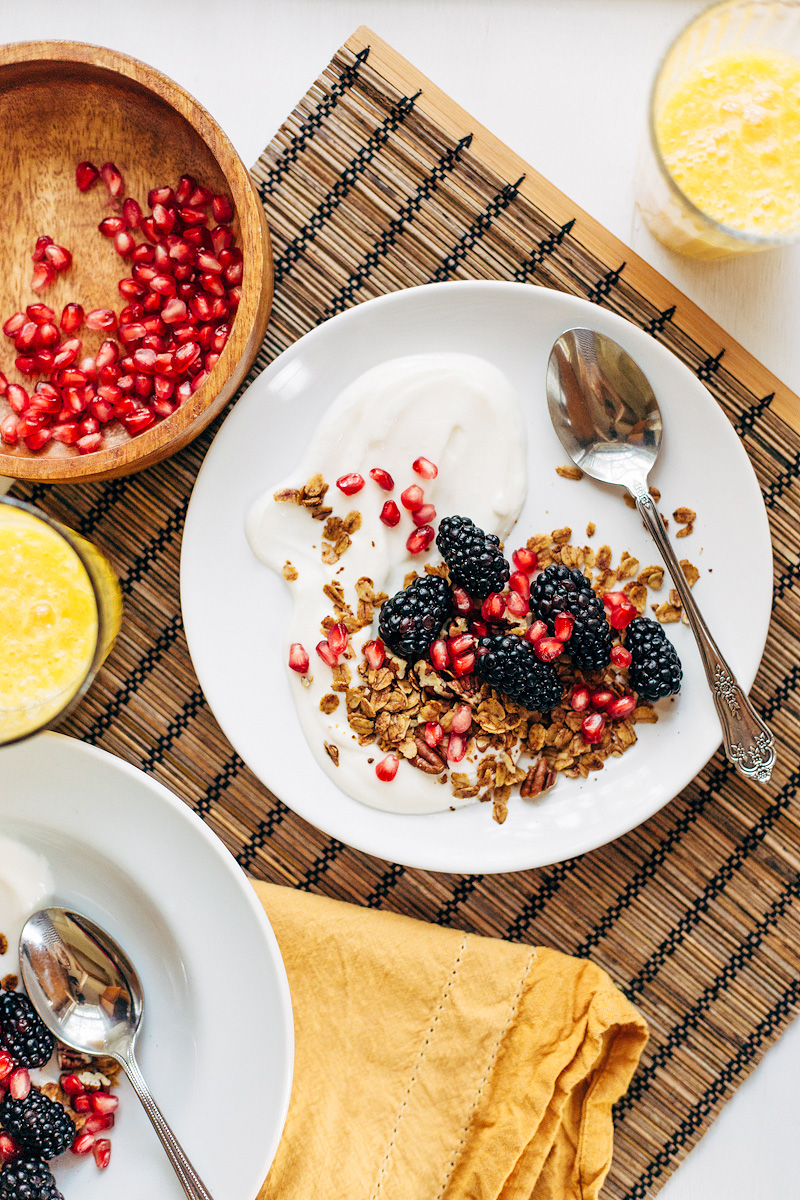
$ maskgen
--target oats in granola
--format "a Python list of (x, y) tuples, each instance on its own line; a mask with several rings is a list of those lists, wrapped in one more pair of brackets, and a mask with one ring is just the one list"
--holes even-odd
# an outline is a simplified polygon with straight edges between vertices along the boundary
[(563, 478), (575, 481), (580, 481), (584, 476), (583, 471), (575, 465), (564, 465), (556, 467), (556, 473)]
[(334, 765), (338, 767), (339, 763), (339, 748), (335, 745), (326, 741), (323, 744), (326, 752)]
[(282, 572), (284, 579), (291, 582), (297, 580), (298, 576), (298, 571), (288, 559), (284, 565)]

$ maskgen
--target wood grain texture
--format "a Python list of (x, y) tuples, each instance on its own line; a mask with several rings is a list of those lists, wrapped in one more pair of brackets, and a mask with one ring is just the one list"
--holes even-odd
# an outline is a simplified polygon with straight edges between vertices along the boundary
[[(214, 191), (229, 195), (236, 209), (233, 225), (245, 259), (241, 301), (227, 344), (207, 381), (174, 414), (132, 439), (116, 421), (109, 426), (105, 446), (96, 453), (83, 456), (56, 441), (34, 454), (23, 445), (0, 448), (0, 475), (54, 482), (108, 478), (139, 470), (175, 452), (197, 435), (225, 406), (244, 379), (262, 343), (272, 302), (272, 255), (265, 215), (244, 165), (216, 121), (185, 91), (149, 66), (110, 50), (65, 42), (19, 44), (0, 48), (0, 126), (4, 132), (0, 169), (0, 227), (4, 239), (3, 272), (0, 278), (0, 321), (36, 299), (59, 311), (67, 301), (79, 301), (86, 311), (103, 306), (119, 311), (124, 303), (116, 285), (127, 269), (110, 241), (98, 233), (98, 222), (114, 211), (101, 181), (84, 194), (75, 185), (75, 165), (82, 160), (117, 163), (125, 180), (124, 194), (136, 198), (146, 213), (148, 190), (164, 183), (175, 187), (181, 174), (189, 173)], [(73, 253), (73, 265), (38, 296), (30, 290), (33, 246), (38, 235), (46, 233)], [(34, 382), (15, 371), (13, 343), (0, 339), (0, 370), (30, 390)], [(83, 328), (77, 334), (91, 354), (106, 335)], [(0, 398), (0, 417), (9, 409)]]

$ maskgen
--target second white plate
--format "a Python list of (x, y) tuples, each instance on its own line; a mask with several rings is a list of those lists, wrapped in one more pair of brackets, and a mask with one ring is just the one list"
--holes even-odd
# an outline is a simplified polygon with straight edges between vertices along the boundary
[[(659, 562), (654, 544), (616, 489), (562, 479), (554, 469), (567, 459), (549, 421), (544, 389), (546, 363), (554, 340), (568, 327), (587, 324), (614, 337), (634, 356), (652, 383), (664, 416), (664, 449), (650, 481), (661, 489), (663, 513), (685, 505), (698, 512), (693, 535), (675, 545), (701, 572), (694, 592), (710, 627), (744, 688), (750, 688), (763, 653), (771, 607), (772, 561), (768, 522), (754, 471), (726, 416), (695, 376), (667, 350), (636, 327), (595, 305), (560, 293), (522, 284), (467, 282), (417, 288), (365, 303), (316, 328), (280, 356), (251, 386), (218, 433), (199, 474), (188, 511), (182, 551), (181, 596), (188, 643), (199, 680), (226, 735), (257, 776), (300, 815), (332, 836), (369, 853), (408, 865), (458, 873), (498, 872), (536, 867), (588, 851), (636, 827), (679, 792), (709, 760), (722, 737), (695, 643), (686, 627), (673, 624), (668, 629), (684, 664), (684, 685), (678, 701), (661, 703), (658, 725), (638, 727), (638, 745), (585, 780), (563, 780), (537, 803), (512, 800), (505, 825), (496, 825), (486, 804), (424, 816), (385, 813), (366, 807), (342, 793), (314, 761), (301, 731), (286, 678), (284, 628), (291, 605), (284, 582), (254, 558), (244, 535), (245, 516), (253, 500), (282, 479), (299, 460), (324, 410), (345, 386), (368, 369), (396, 356), (443, 351), (481, 355), (505, 372), (519, 392), (528, 423), (529, 495), (508, 548), (524, 543), (530, 534), (570, 525), (582, 545), (589, 520), (597, 526), (592, 543), (635, 554), (643, 566)], [(461, 512), (469, 516), (468, 487)]]

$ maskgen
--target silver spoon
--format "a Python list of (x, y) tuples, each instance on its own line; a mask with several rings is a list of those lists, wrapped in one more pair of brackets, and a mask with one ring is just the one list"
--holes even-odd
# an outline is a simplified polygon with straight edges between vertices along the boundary
[(662, 419), (656, 398), (646, 376), (627, 352), (614, 340), (589, 328), (571, 328), (554, 343), (548, 363), (546, 387), (549, 410), (556, 431), (569, 456), (585, 473), (598, 481), (627, 487), (666, 564), (695, 636), (722, 728), (725, 753), (741, 775), (763, 782), (768, 781), (776, 758), (773, 735), (745, 695), (708, 630), (666, 534), (647, 487), (647, 478), (658, 456), (662, 435)]
[(107, 1055), (115, 1059), (126, 1073), (160, 1139), (189, 1200), (213, 1200), (154, 1102), (136, 1061), (133, 1049), (142, 1018), (144, 999), (141, 983), (129, 959), (109, 935), (84, 916), (57, 907), (38, 911), (27, 920), (20, 937), (21, 972), (30, 999), (52, 1034), (69, 1048), (92, 1056)]

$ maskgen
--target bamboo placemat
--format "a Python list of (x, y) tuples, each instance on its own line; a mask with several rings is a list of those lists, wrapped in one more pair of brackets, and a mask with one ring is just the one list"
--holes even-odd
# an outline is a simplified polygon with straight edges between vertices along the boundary
[[(127, 611), (123, 631), (100, 677), (65, 730), (143, 767), (192, 805), (250, 872), (266, 879), (487, 934), (547, 945), (590, 957), (608, 970), (651, 1022), (652, 1039), (631, 1091), (618, 1107), (616, 1153), (606, 1195), (631, 1200), (652, 1196), (794, 1014), (800, 1000), (800, 903), (797, 746), (800, 742), (800, 644), (797, 547), (800, 540), (800, 401), (656, 273), (503, 146), (378, 38), (362, 28), (342, 47), (253, 168), (274, 237), (277, 285), (275, 305), (259, 368), (322, 319), (374, 295), (430, 281), (465, 278), (511, 279), (561, 289), (601, 303), (654, 334), (701, 377), (739, 430), (758, 473), (770, 515), (775, 554), (775, 618), (753, 697), (778, 736), (779, 758), (770, 786), (758, 788), (739, 779), (719, 754), (684, 792), (641, 828), (597, 852), (546, 869), (502, 876), (456, 877), (406, 869), (358, 854), (306, 825), (252, 777), (214, 722), (192, 671), (181, 624), (178, 588), (179, 548), (187, 499), (214, 429), (176, 457), (138, 476), (77, 488), (17, 487), (19, 494), (97, 541), (109, 553), (122, 579)], [(747, 571), (747, 547), (731, 548)]]

